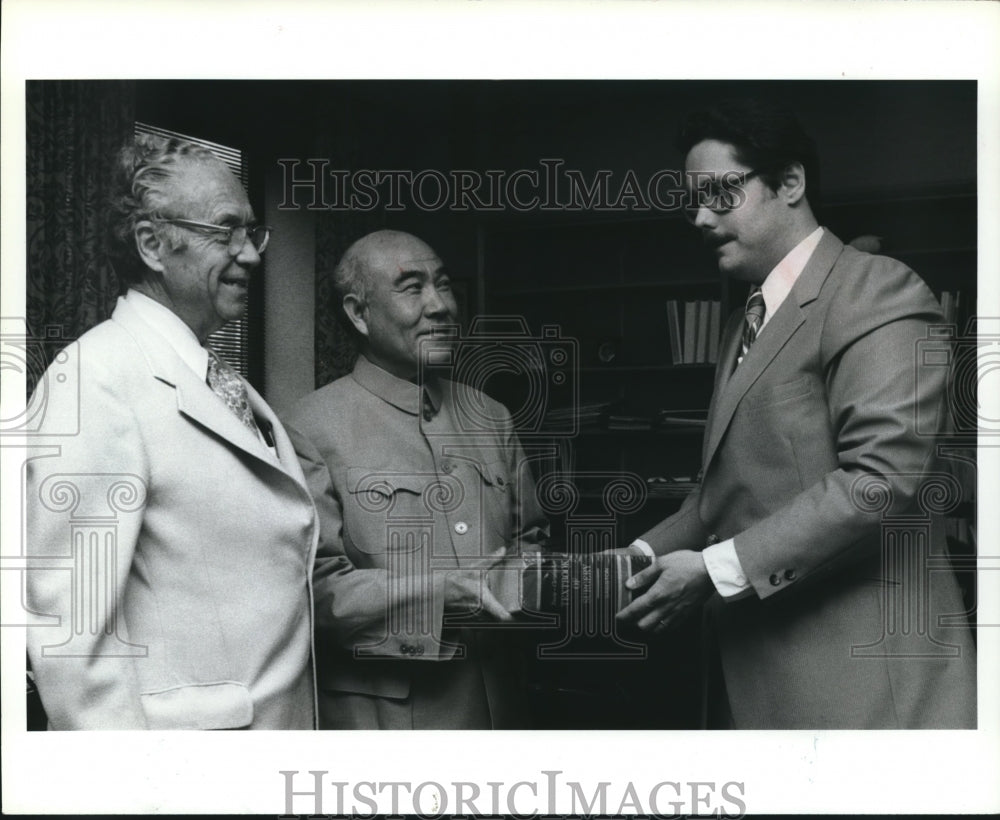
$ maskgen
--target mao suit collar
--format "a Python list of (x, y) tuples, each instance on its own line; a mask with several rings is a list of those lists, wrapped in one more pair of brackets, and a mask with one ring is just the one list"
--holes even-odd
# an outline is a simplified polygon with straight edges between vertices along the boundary
[(423, 412), (425, 397), (435, 414), (440, 410), (442, 397), (441, 385), (438, 379), (432, 377), (425, 380), (424, 384), (420, 385), (397, 377), (374, 364), (363, 355), (359, 355), (351, 376), (361, 387), (400, 410), (414, 416), (419, 416)]
[(742, 329), (742, 317), (738, 310), (728, 323), (720, 352), (720, 361), (715, 390), (709, 413), (703, 463), (707, 467), (742, 398), (805, 321), (807, 314), (806, 307), (815, 300), (843, 249), (843, 243), (826, 229), (819, 243), (787, 297), (767, 324), (740, 365), (733, 370), (732, 363), (736, 361)]

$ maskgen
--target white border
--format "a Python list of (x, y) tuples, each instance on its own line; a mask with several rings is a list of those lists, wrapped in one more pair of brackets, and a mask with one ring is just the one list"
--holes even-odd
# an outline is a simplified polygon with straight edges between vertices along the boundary
[[(997, 240), (1000, 73), (1000, 5), (994, 3), (932, 2), (689, 3), (685, 2), (337, 2), (232, 3), (214, 0), (133, 3), (5, 0), (2, 7), (2, 315), (24, 315), (24, 79), (29, 78), (546, 78), (966, 78), (979, 80), (980, 271), (1000, 271)], [(328, 770), (328, 780), (543, 781), (542, 770), (563, 770), (562, 778), (588, 783), (633, 781), (640, 793), (659, 781), (743, 781), (750, 812), (986, 812), (1000, 810), (1000, 726), (996, 698), (998, 629), (980, 630), (980, 732), (531, 733), (524, 734), (226, 733), (207, 735), (147, 733), (30, 734), (21, 731), (23, 635), (3, 629), (3, 808), (5, 812), (254, 812), (280, 814), (284, 808), (281, 769)], [(998, 551), (997, 517), (987, 499), (997, 498), (997, 453), (984, 451), (980, 546)], [(3, 544), (20, 539), (16, 476), (3, 475)], [(1000, 276), (980, 277), (980, 315), (1000, 316)], [(981, 619), (1000, 624), (996, 573), (984, 574)], [(1000, 419), (996, 406), (983, 409), (987, 418)]]

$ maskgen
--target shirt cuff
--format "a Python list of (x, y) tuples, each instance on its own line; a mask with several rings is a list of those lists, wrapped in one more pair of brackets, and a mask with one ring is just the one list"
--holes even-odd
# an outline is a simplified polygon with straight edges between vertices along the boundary
[(641, 551), (645, 555), (654, 560), (656, 559), (656, 555), (648, 543), (640, 539), (636, 539), (628, 546), (634, 547)]
[(730, 539), (707, 547), (702, 552), (703, 559), (707, 570), (714, 585), (721, 597), (728, 598), (733, 598), (748, 592), (752, 587), (744, 573), (735, 550), (734, 539)]

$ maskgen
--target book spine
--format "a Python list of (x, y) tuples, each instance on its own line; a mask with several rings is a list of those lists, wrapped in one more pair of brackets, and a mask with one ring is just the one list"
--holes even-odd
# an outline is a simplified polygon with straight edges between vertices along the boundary
[(683, 363), (693, 363), (695, 360), (696, 344), (697, 320), (697, 302), (685, 302), (684, 328)]

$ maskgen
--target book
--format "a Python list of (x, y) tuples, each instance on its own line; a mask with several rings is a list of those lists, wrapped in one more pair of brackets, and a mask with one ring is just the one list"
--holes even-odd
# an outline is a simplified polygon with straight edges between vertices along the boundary
[(710, 311), (709, 327), (708, 350), (708, 362), (713, 363), (718, 363), (720, 335), (721, 335), (721, 302), (716, 300), (711, 302)]
[(633, 600), (633, 593), (625, 587), (625, 580), (652, 564), (652, 559), (646, 555), (615, 551), (584, 555), (577, 555), (559, 552), (533, 552), (507, 558), (487, 573), (488, 586), (503, 607), (512, 613), (566, 613), (598, 609), (614, 614), (626, 606)]
[(683, 361), (683, 352), (681, 326), (677, 300), (668, 300), (666, 305), (667, 309), (668, 334), (672, 365), (681, 364)]
[(696, 344), (694, 361), (697, 363), (703, 363), (708, 361), (708, 343), (710, 312), (710, 305), (708, 300), (698, 300), (697, 305)]
[(684, 335), (683, 348), (683, 363), (694, 363), (695, 361), (697, 330), (697, 303), (689, 301), (685, 303), (685, 308), (683, 330)]

